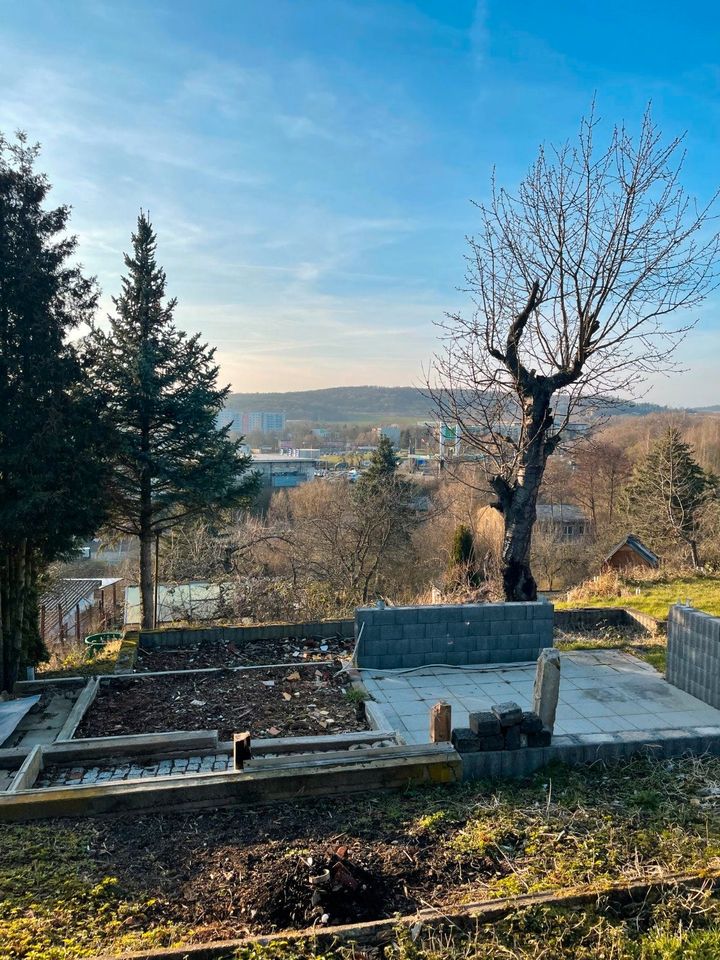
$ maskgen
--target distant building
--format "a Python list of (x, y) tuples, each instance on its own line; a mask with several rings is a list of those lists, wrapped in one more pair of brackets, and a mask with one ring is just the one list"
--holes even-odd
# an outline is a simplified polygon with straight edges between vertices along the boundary
[(660, 561), (659, 557), (631, 533), (612, 549), (602, 563), (603, 570), (610, 570), (625, 571), (637, 567), (641, 567), (655, 569), (659, 567)]
[(284, 413), (263, 411), (264, 412), (241, 412), (234, 414), (233, 421), (234, 428), (245, 436), (251, 433), (283, 433), (286, 426), (286, 418)]
[(554, 536), (559, 540), (570, 541), (582, 540), (590, 531), (591, 524), (581, 509), (574, 505), (562, 503), (542, 504), (538, 503), (536, 509), (536, 529)]
[(378, 437), (386, 437), (392, 443), (396, 450), (400, 447), (401, 428), (397, 425), (392, 425), (388, 426), (382, 426), (374, 429)]
[(253, 455), (252, 469), (260, 474), (262, 484), (267, 487), (276, 488), (288, 488), (295, 487), (314, 478), (319, 462), (317, 458), (296, 457), (285, 454), (274, 454), (257, 454)]

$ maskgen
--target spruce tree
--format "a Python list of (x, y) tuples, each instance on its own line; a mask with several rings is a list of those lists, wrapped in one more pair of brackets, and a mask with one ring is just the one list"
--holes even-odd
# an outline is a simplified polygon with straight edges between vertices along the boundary
[(38, 629), (37, 580), (44, 567), (72, 548), (75, 538), (92, 534), (103, 517), (103, 437), (97, 406), (77, 354), (67, 337), (76, 326), (91, 320), (97, 297), (95, 283), (83, 275), (82, 268), (73, 262), (77, 244), (66, 232), (70, 214), (67, 207), (46, 208), (50, 185), (47, 177), (34, 169), (40, 147), (28, 145), (24, 136), (11, 143), (0, 134), (0, 690), (11, 690), (22, 666), (37, 664), (45, 655)]
[(367, 492), (390, 485), (395, 482), (398, 460), (391, 441), (386, 435), (381, 435), (376, 450), (372, 453), (369, 466), (358, 482), (358, 489)]
[(217, 419), (230, 388), (217, 386), (218, 371), (213, 349), (202, 343), (198, 335), (190, 336), (176, 328), (173, 317), (177, 301), (166, 298), (166, 276), (156, 259), (156, 237), (147, 214), (141, 212), (132, 239), (132, 253), (124, 256), (126, 271), (107, 333), (95, 329), (89, 341), (89, 355), (106, 399), (106, 415), (114, 426), (113, 475), (110, 490), (111, 526), (121, 533), (137, 537), (140, 544), (140, 585), (143, 628), (154, 624), (153, 589), (153, 543), (161, 533), (194, 516), (245, 503), (257, 488), (257, 475), (249, 469), (252, 458), (239, 454), (240, 441), (229, 439), (229, 426), (218, 428)]
[(683, 545), (694, 568), (700, 567), (697, 544), (702, 510), (716, 486), (717, 480), (706, 473), (694, 459), (691, 446), (683, 442), (678, 429), (671, 427), (653, 444), (647, 454), (636, 466), (625, 492), (625, 513), (634, 531), (659, 553)]

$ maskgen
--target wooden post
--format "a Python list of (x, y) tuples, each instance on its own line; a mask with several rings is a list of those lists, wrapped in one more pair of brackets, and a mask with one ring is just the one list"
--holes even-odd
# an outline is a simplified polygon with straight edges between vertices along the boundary
[(40, 627), (41, 641), (45, 642), (46, 616), (46, 609), (45, 605), (42, 605), (40, 611)]
[(451, 742), (451, 736), (452, 725), (451, 716), (451, 705), (442, 701), (440, 701), (432, 706), (430, 712), (430, 741), (434, 743), (445, 742)]
[(77, 603), (75, 609), (75, 624), (76, 640), (79, 644), (81, 637), (81, 622), (80, 605), (81, 604)]
[(251, 758), (251, 736), (249, 731), (233, 734), (233, 758), (235, 770), (242, 770), (244, 765), (244, 761)]
[(60, 643), (63, 643), (65, 639), (64, 632), (64, 626), (63, 611), (62, 604), (58, 602), (58, 639)]

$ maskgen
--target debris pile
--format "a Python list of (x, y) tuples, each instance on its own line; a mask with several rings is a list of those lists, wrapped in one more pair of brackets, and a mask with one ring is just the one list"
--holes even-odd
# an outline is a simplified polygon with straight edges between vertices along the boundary
[(384, 879), (359, 862), (357, 856), (350, 857), (346, 846), (339, 846), (333, 851), (320, 856), (306, 855), (288, 858), (283, 870), (272, 874), (273, 883), (257, 894), (251, 912), (251, 919), (256, 926), (260, 919), (265, 925), (279, 929), (290, 927), (318, 925), (327, 926), (377, 917), (382, 910), (382, 905), (388, 894)]
[(520, 749), (524, 747), (532, 748), (549, 746), (551, 741), (551, 731), (543, 727), (542, 721), (536, 713), (522, 710), (517, 703), (511, 701), (491, 706), (491, 711), (470, 713), (468, 728), (457, 728), (452, 731), (452, 744), (461, 753)]

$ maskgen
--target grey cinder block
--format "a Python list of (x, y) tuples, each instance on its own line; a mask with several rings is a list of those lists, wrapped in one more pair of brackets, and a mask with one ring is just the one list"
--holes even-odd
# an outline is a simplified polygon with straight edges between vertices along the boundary
[(478, 711), (469, 714), (469, 727), (475, 735), (480, 737), (495, 736), (500, 734), (501, 728), (500, 722), (496, 714), (491, 711)]

